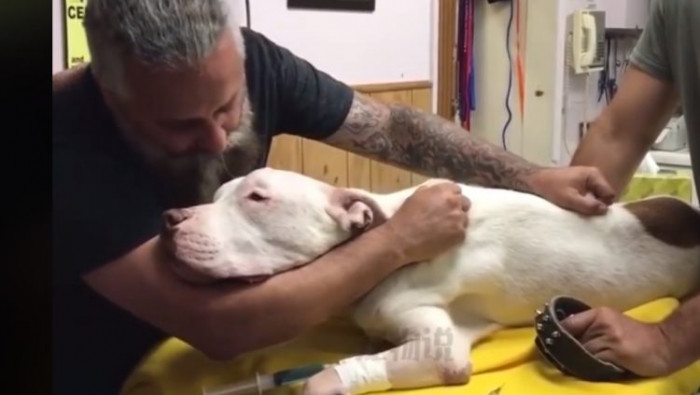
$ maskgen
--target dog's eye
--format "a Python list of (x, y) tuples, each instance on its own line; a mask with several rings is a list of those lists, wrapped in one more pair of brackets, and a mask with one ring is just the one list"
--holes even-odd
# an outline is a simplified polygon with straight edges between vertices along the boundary
[(247, 197), (248, 200), (251, 200), (257, 202), (262, 202), (268, 200), (269, 198), (256, 191), (252, 191)]

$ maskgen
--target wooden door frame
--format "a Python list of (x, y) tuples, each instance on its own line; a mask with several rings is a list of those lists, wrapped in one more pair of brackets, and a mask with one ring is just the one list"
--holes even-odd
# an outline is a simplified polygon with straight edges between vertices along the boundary
[(457, 0), (437, 0), (439, 5), (438, 14), (438, 64), (437, 87), (437, 112), (440, 116), (449, 120), (453, 120), (456, 113), (455, 103), (456, 71), (456, 64), (457, 42), (456, 38), (457, 28)]

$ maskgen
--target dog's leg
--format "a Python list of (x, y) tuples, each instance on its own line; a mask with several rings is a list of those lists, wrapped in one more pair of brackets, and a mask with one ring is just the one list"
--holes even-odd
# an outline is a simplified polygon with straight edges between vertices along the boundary
[(304, 395), (321, 395), (358, 394), (395, 389), (410, 389), (442, 385), (456, 385), (468, 383), (471, 373), (471, 365), (469, 355), (471, 340), (484, 333), (486, 327), (465, 329), (456, 327), (445, 310), (435, 307), (420, 307), (403, 313), (394, 320), (392, 332), (389, 336), (391, 341), (400, 346), (372, 355), (364, 355), (347, 358), (309, 379), (304, 389)]

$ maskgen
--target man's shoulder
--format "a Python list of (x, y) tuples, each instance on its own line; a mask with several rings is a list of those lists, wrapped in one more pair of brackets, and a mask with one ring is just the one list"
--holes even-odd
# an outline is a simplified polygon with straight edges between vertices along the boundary
[(58, 132), (63, 132), (74, 122), (78, 119), (82, 112), (82, 105), (85, 101), (85, 93), (82, 87), (82, 81), (72, 81), (69, 85), (62, 86), (53, 90), (52, 97), (52, 120), (54, 135), (55, 138)]
[(255, 76), (269, 74), (277, 59), (280, 47), (274, 42), (262, 33), (241, 26), (240, 30), (244, 46), (246, 66), (246, 72), (249, 78)]
[(251, 56), (268, 55), (276, 50), (280, 48), (280, 46), (264, 34), (245, 27), (240, 27), (241, 35), (243, 39), (243, 43), (245, 46), (246, 56)]
[[(91, 75), (86, 69), (77, 75), (71, 76), (68, 82), (64, 80), (57, 83), (57, 77), (54, 75), (54, 86), (52, 100), (52, 130), (54, 150), (63, 147), (68, 143), (84, 143), (91, 140), (90, 135), (90, 129), (103, 130), (108, 122), (106, 116), (106, 107)], [(63, 73), (71, 72), (67, 70)]]
[(54, 284), (75, 282), (79, 275), (116, 258), (131, 250), (157, 233), (159, 217), (162, 210), (149, 176), (137, 166), (133, 156), (123, 148), (110, 123), (95, 113), (95, 107), (86, 101), (90, 96), (76, 86), (54, 94), (53, 110), (63, 112), (54, 116), (52, 150), (52, 209), (54, 232), (53, 236)]
[(689, 45), (693, 45), (692, 40), (687, 33), (689, 20), (688, 16), (693, 8), (697, 8), (698, 1), (690, 0), (651, 0), (649, 11), (649, 17), (640, 37), (631, 54), (630, 59), (632, 63), (654, 77), (665, 81), (679, 83), (679, 67), (685, 62), (687, 57), (685, 53)]
[(295, 55), (287, 48), (277, 43), (263, 33), (255, 31), (245, 27), (240, 28), (244, 48), (246, 76), (251, 94), (273, 94), (277, 89), (280, 77), (284, 70), (288, 69), (296, 59)]
[(246, 67), (246, 71), (249, 79), (265, 79), (273, 81), (279, 78), (284, 78), (289, 73), (321, 73), (323, 77), (329, 77), (327, 74), (318, 70), (307, 60), (299, 56), (293, 51), (284, 45), (277, 42), (263, 33), (255, 31), (245, 27), (241, 27), (240, 30), (242, 35), (244, 46)]
[[(60, 71), (52, 76), (53, 108), (70, 109), (70, 106), (79, 104), (86, 101), (91, 92), (91, 88), (96, 88), (96, 84), (90, 70), (89, 64), (85, 64), (73, 68)], [(58, 113), (53, 115), (61, 117), (65, 113)]]
[(52, 147), (54, 190), (55, 204), (81, 207), (85, 205), (70, 202), (91, 200), (90, 195), (102, 189), (109, 191), (115, 188), (126, 188), (143, 178), (139, 171), (134, 153), (130, 151), (118, 132), (115, 124), (93, 81), (88, 74), (71, 84), (53, 92), (53, 110)]
[[(696, 20), (700, 17), (700, 2), (693, 0), (651, 0), (650, 7), (650, 23), (645, 26), (645, 30), (648, 29), (680, 30), (685, 33), (690, 32), (689, 27), (696, 24)], [(659, 24), (654, 23), (654, 17), (658, 16), (664, 22)]]
[(313, 139), (323, 139), (337, 131), (349, 112), (354, 96), (354, 90), (345, 83), (326, 72), (317, 68), (309, 61), (297, 55), (289, 48), (275, 42), (261, 33), (242, 27), (241, 31), (244, 39), (250, 95), (253, 101), (259, 108), (259, 112), (265, 114), (273, 119), (269, 134), (289, 133)]
[[(695, 0), (651, 0), (650, 5), (650, 9), (653, 10), (657, 8), (663, 12), (665, 17), (667, 16), (678, 19), (682, 18), (682, 13), (689, 13), (697, 12), (700, 8), (697, 7), (698, 2)], [(691, 17), (688, 21), (692, 21)]]

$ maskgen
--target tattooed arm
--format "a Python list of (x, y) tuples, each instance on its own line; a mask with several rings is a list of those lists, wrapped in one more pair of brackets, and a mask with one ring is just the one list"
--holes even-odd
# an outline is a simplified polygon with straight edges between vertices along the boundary
[(357, 93), (347, 119), (339, 131), (325, 141), (340, 148), (428, 176), (446, 178), (462, 182), (527, 191), (531, 191), (528, 178), (540, 167), (486, 142), (480, 141), (454, 123), (448, 122), (444, 118), (421, 111), (412, 107), (399, 104), (385, 104)]
[(449, 179), (460, 182), (522, 191), (539, 195), (563, 207), (585, 214), (599, 214), (605, 211), (607, 206), (613, 199), (613, 191), (597, 170), (589, 167), (551, 168), (539, 166), (488, 143), (479, 140), (456, 124), (439, 117), (405, 105), (382, 103), (355, 92), (355, 97), (347, 118), (339, 131), (324, 141), (329, 144), (389, 164), (429, 176)]

